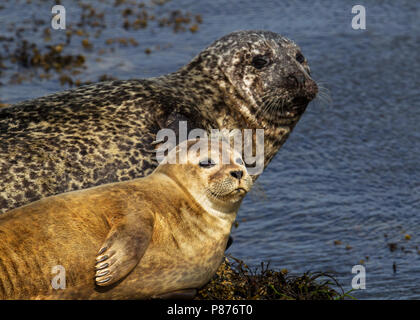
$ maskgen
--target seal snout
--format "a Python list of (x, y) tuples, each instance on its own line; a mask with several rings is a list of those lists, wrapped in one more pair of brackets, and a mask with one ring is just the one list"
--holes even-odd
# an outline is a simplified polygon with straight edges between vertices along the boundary
[(293, 87), (302, 88), (305, 86), (306, 78), (304, 74), (300, 73), (296, 73), (294, 74), (290, 74), (287, 78), (287, 80), (290, 86)]
[(318, 93), (318, 87), (316, 83), (313, 79), (310, 78), (306, 80), (305, 84), (304, 89), (306, 93), (307, 99), (310, 101), (314, 99)]
[(295, 73), (291, 73), (286, 79), (286, 85), (288, 88), (292, 88), (298, 91), (298, 96), (294, 99), (304, 98), (309, 102), (315, 98), (318, 92), (318, 87), (315, 81), (301, 72), (297, 72)]

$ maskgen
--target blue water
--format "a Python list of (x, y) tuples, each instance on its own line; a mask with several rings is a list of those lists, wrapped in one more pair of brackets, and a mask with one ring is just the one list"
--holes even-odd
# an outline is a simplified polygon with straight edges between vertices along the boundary
[[(97, 51), (83, 52), (88, 58), (88, 68), (80, 75), (80, 79), (94, 81), (104, 73), (123, 79), (155, 76), (173, 71), (187, 62), (204, 47), (224, 34), (241, 29), (268, 29), (287, 36), (300, 45), (310, 64), (313, 76), (329, 94), (330, 99), (319, 99), (311, 104), (286, 143), (258, 181), (258, 188), (265, 191), (255, 191), (245, 199), (238, 216), (239, 227), (233, 230), (234, 243), (228, 252), (256, 267), (262, 261), (270, 261), (273, 268), (287, 268), (293, 275), (308, 271), (333, 271), (346, 291), (351, 290), (352, 266), (362, 263), (366, 269), (366, 289), (351, 292), (358, 299), (420, 299), (420, 216), (420, 129), (420, 79), (420, 3), (416, 1), (364, 1), (367, 13), (367, 30), (352, 30), (351, 25), (353, 3), (348, 1), (232, 1), (228, 3), (219, 0), (207, 1), (182, 0), (155, 7), (157, 13), (179, 8), (202, 15), (203, 21), (197, 33), (185, 32), (174, 33), (171, 29), (151, 26), (144, 30), (126, 31), (121, 26), (121, 15), (105, 1), (94, 1), (96, 9), (105, 11), (108, 27), (98, 39), (91, 39), (95, 49), (103, 47), (106, 37), (132, 36), (141, 44), (137, 47), (120, 47), (101, 56), (102, 61), (96, 61)], [(8, 84), (2, 77), (0, 89), (0, 101), (10, 103), (65, 89), (55, 80), (35, 80), (17, 85)], [(19, 21), (34, 14), (45, 19), (45, 26), (49, 25), (50, 5), (36, 0), (30, 6), (24, 1), (6, 2), (0, 13), (1, 29), (7, 23)], [(78, 7), (70, 1), (62, 1), (68, 10), (67, 23), (77, 16)], [(397, 243), (397, 249), (391, 253), (387, 243)], [(144, 54), (145, 46), (154, 49), (151, 55)], [(55, 41), (63, 35), (57, 31), (52, 36)], [(73, 46), (74, 54), (82, 50), (80, 46)], [(1, 36), (11, 32), (2, 29)]]

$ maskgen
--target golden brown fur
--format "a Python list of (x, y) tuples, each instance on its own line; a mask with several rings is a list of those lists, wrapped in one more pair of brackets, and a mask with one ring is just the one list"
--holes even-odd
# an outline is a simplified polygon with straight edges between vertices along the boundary
[[(198, 165), (200, 158), (189, 151), (187, 164), (162, 164), (148, 177), (125, 182), (114, 183), (46, 198), (8, 212), (0, 217), (0, 299), (136, 299), (153, 297), (178, 290), (198, 288), (208, 282), (220, 264), (233, 221), (244, 194), (249, 190), (251, 181), (244, 166), (233, 162), (239, 155), (231, 153), (231, 164), (217, 164), (211, 168), (203, 168)], [(52, 268), (60, 264), (66, 269), (66, 289), (53, 289), (51, 283), (53, 277)], [(207, 187), (218, 188), (219, 199), (206, 194)], [(244, 172), (242, 179), (236, 179), (230, 174), (233, 170), (240, 170)], [(110, 266), (95, 272), (95, 258), (97, 268), (107, 262)], [(104, 270), (108, 271), (107, 276), (97, 276)]]

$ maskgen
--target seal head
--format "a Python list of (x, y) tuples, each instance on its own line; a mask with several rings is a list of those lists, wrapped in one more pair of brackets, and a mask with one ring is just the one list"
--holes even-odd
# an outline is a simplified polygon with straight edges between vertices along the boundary
[(258, 125), (270, 123), (275, 124), (294, 124), (304, 111), (309, 102), (316, 97), (318, 89), (316, 83), (310, 76), (310, 70), (307, 60), (303, 55), (300, 48), (292, 41), (276, 33), (268, 31), (238, 31), (225, 36), (215, 42), (195, 58), (190, 64), (184, 68), (190, 72), (195, 71), (210, 75), (218, 81), (222, 88), (227, 92), (226, 96), (237, 101), (231, 104), (250, 124)]
[[(216, 139), (196, 139), (185, 141), (172, 150), (155, 171), (158, 173), (164, 173), (180, 185), (186, 187), (186, 181), (188, 181), (188, 189), (193, 198), (201, 204), (207, 211), (216, 212), (236, 212), (244, 196), (250, 189), (252, 185), (252, 180), (248, 172), (242, 159), (241, 154), (232, 148), (228, 141), (221, 139)], [(177, 162), (176, 168), (172, 165)]]

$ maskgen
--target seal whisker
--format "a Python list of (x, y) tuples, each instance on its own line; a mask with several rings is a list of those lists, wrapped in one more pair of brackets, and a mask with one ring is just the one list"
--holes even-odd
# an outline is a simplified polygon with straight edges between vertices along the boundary
[(255, 117), (257, 118), (261, 115), (259, 114), (264, 114), (266, 110), (267, 106), (270, 102), (272, 98), (270, 95), (266, 95), (261, 98), (262, 104), (255, 114)]
[(328, 88), (323, 86), (324, 85), (319, 85), (318, 88), (318, 93), (314, 100), (315, 105), (330, 107), (332, 105), (333, 101), (331, 96), (330, 91)]
[(283, 99), (275, 97), (273, 97), (268, 110), (267, 111), (269, 120), (270, 119), (274, 119), (276, 118), (276, 114), (279, 110), (280, 112), (280, 116), (283, 116)]
[(271, 111), (271, 117), (273, 117), (276, 112), (280, 111), (280, 116), (284, 116), (284, 112), (283, 107), (284, 103), (282, 99), (279, 98), (274, 101), (274, 105)]
[(270, 100), (265, 103), (262, 108), (259, 109), (258, 116), (260, 113), (264, 115), (264, 113), (265, 115), (267, 111), (270, 106), (270, 105), (272, 102), (271, 98)]
[(278, 98), (274, 97), (276, 96), (271, 96), (267, 102), (265, 104), (264, 108), (262, 109), (268, 121), (272, 121), (273, 117), (273, 110), (275, 110), (278, 104)]
[(270, 121), (272, 117), (271, 116), (271, 110), (272, 108), (275, 103), (275, 99), (272, 98), (267, 104), (264, 109), (264, 113), (267, 119)]

